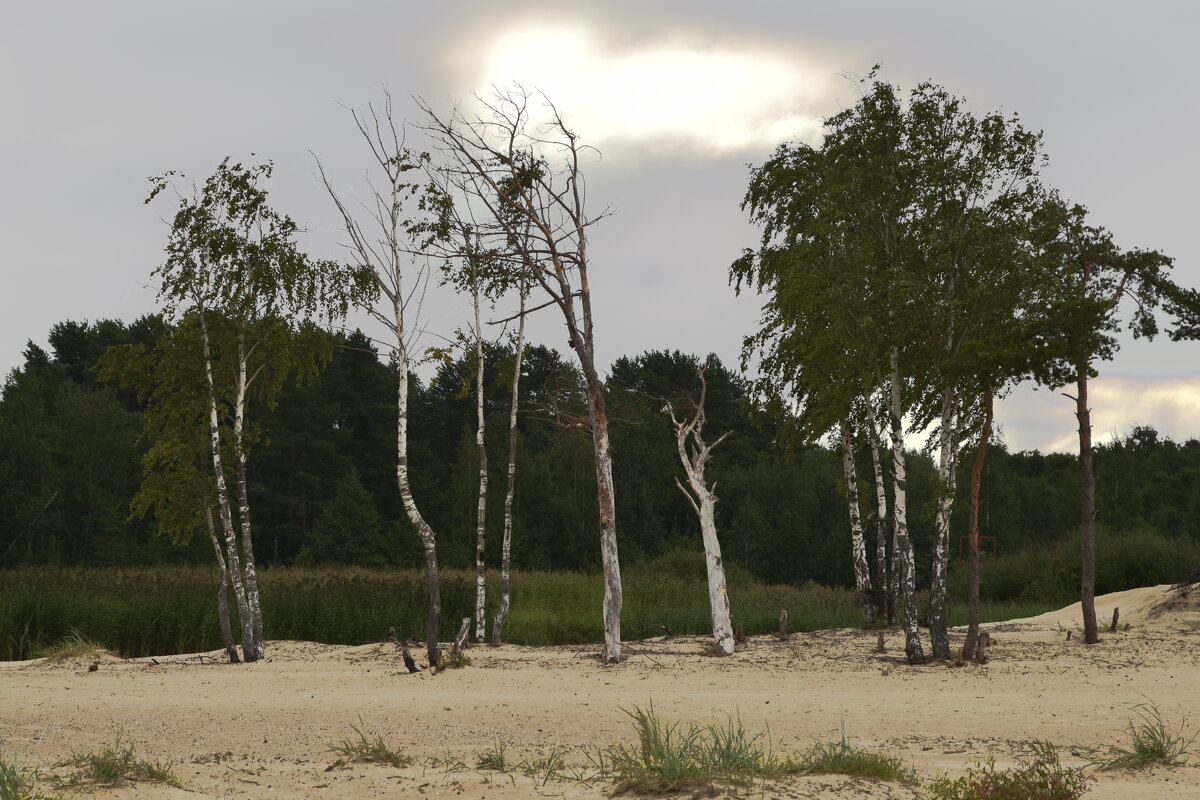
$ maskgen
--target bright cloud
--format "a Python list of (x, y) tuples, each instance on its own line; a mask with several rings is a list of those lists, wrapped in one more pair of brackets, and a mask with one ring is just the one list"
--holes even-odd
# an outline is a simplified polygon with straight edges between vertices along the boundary
[(834, 73), (803, 62), (792, 54), (757, 44), (719, 46), (681, 38), (651, 40), (635, 46), (616, 47), (582, 25), (562, 26), (528, 23), (504, 30), (464, 57), (481, 92), (493, 85), (503, 87), (515, 82), (540, 91), (556, 103), (569, 125), (588, 142), (603, 148), (631, 145), (641, 149), (682, 148), (696, 155), (713, 155), (771, 147), (787, 139), (819, 140), (822, 116), (828, 112)]
[[(1089, 397), (1094, 442), (1098, 444), (1126, 436), (1136, 424), (1154, 427), (1164, 436), (1179, 441), (1200, 437), (1200, 376), (1154, 379), (1102, 376), (1089, 382)], [(1005, 401), (1003, 417), (1010, 450), (1039, 449), (1043, 451), (1078, 452), (1078, 435), (1073, 402), (1057, 393), (1022, 389)], [(1074, 387), (1070, 386), (1060, 391), (1074, 395)]]

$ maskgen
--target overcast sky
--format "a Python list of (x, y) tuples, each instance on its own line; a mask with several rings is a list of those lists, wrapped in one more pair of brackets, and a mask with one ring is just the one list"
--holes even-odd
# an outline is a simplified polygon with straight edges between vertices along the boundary
[[(26, 340), (42, 343), (56, 321), (134, 318), (157, 308), (148, 273), (161, 261), (170, 204), (143, 205), (150, 175), (174, 169), (203, 181), (225, 155), (273, 159), (272, 203), (308, 230), (303, 243), (314, 255), (335, 256), (340, 239), (333, 208), (314, 176), (313, 151), (346, 193), (361, 192), (368, 157), (346, 109), (379, 101), (388, 87), (405, 117), (414, 113), (409, 97), (417, 94), (439, 109), (488, 86), (518, 81), (545, 91), (579, 135), (604, 155), (586, 166), (590, 207), (615, 211), (590, 238), (599, 361), (654, 348), (716, 354), (732, 367), (759, 311), (755, 298), (736, 298), (726, 280), (729, 264), (757, 239), (740, 207), (749, 171), (785, 139), (819, 142), (821, 119), (856, 101), (855, 77), (882, 62), (884, 78), (907, 89), (927, 78), (968, 99), (971, 110), (1018, 112), (1028, 127), (1043, 130), (1051, 164), (1044, 177), (1070, 200), (1085, 204), (1122, 246), (1157, 248), (1176, 259), (1175, 278), (1200, 286), (1200, 247), (1196, 237), (1200, 68), (1193, 52), (1200, 15), (1194, 2), (825, 3), (741, 2), (397, 2), (40, 2), (8, 2), (0, 29), (0, 270), (0, 374), (20, 365)], [(1147, 423), (1178, 440), (1200, 436), (1200, 344), (1128, 342), (1091, 388), (1094, 430), (1101, 440)], [(1076, 441), (1071, 402), (1054, 393), (1021, 389), (1002, 405), (997, 416), (1010, 449), (1071, 449)], [(468, 302), (432, 292), (424, 313), (433, 337), (466, 323)], [(565, 351), (565, 337), (550, 308), (534, 328), (535, 338)]]

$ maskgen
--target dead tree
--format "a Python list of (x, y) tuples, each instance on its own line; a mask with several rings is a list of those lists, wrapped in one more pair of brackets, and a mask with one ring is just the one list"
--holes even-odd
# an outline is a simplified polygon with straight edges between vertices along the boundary
[[(678, 420), (672, 403), (665, 403), (675, 430), (678, 453), (688, 479), (690, 493), (676, 477), (675, 482), (699, 517), (706, 560), (712, 623), (717, 655), (728, 656), (734, 652), (734, 636), (730, 620), (729, 601), (719, 542), (715, 524), (715, 483), (710, 487), (705, 483), (704, 470), (712, 450), (729, 435), (728, 431), (709, 446), (702, 439), (702, 430), (705, 420), (704, 406), (707, 382), (700, 370), (701, 391), (694, 415), (690, 419)], [(786, 621), (786, 611), (782, 619)]]
[[(589, 277), (588, 232), (606, 213), (591, 218), (586, 211), (580, 158), (588, 151), (547, 98), (539, 95), (541, 109), (530, 109), (530, 95), (518, 87), (508, 92), (498, 91), (489, 99), (477, 97), (481, 112), (470, 117), (460, 108), (442, 116), (422, 102), (426, 131), (442, 154), (447, 181), (489, 215), (495, 235), (503, 239), (496, 249), (519, 248), (520, 269), (531, 268), (531, 277), (549, 299), (524, 313), (557, 305), (565, 321), (568, 344), (577, 355), (587, 388), (588, 422), (593, 440), (597, 481), (600, 542), (605, 584), (603, 615), (605, 635), (603, 658), (607, 664), (621, 659), (620, 621), (622, 594), (617, 544), (611, 449), (603, 382), (595, 365), (595, 341)], [(533, 113), (546, 113), (545, 122), (532, 119)]]

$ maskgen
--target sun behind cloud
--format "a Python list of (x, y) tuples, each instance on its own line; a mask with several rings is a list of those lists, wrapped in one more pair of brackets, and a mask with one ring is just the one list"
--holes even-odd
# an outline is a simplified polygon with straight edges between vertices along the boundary
[(618, 45), (584, 24), (549, 24), (526, 21), (498, 31), (459, 56), (477, 92), (518, 84), (545, 94), (586, 141), (603, 149), (672, 150), (703, 157), (771, 148), (783, 141), (797, 138), (814, 143), (819, 141), (822, 117), (829, 112), (835, 73), (763, 43), (712, 43), (681, 35)]

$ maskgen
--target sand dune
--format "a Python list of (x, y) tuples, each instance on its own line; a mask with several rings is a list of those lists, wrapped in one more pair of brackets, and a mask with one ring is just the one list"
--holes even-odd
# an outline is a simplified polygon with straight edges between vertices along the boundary
[[(74, 751), (100, 748), (119, 733), (145, 758), (174, 762), (182, 790), (147, 783), (98, 789), (96, 797), (338, 798), (429, 797), (508, 798), (533, 797), (606, 798), (612, 785), (586, 774), (588, 752), (633, 737), (625, 708), (652, 706), (665, 719), (716, 721), (736, 713), (749, 730), (768, 730), (777, 749), (786, 752), (838, 737), (842, 722), (853, 742), (900, 756), (927, 779), (994, 755), (999, 766), (1012, 764), (1032, 739), (1093, 745), (1120, 740), (1132, 705), (1152, 701), (1169, 721), (1200, 725), (1200, 589), (1171, 590), (1162, 585), (1096, 598), (1102, 622), (1119, 606), (1120, 627), (1090, 648), (1066, 633), (1081, 625), (1078, 605), (1033, 618), (986, 625), (993, 639), (986, 665), (905, 665), (901, 632), (887, 632), (882, 654), (874, 631), (835, 630), (793, 635), (787, 642), (756, 636), (728, 660), (705, 655), (704, 638), (684, 636), (627, 643), (622, 664), (602, 666), (595, 647), (471, 648), (472, 666), (439, 674), (406, 672), (394, 645), (342, 647), (300, 642), (270, 642), (266, 661), (250, 665), (221, 664), (219, 652), (127, 661), (108, 655), (56, 662), (34, 661), (0, 664), (0, 733), (17, 753), (48, 767)], [(1200, 753), (1195, 766), (1100, 774), (1088, 797), (1133, 800), (1200, 798)], [(901, 785), (819, 775), (753, 789), (754, 797), (912, 798), (920, 795)], [(335, 766), (334, 746), (360, 725), (418, 763), (404, 769), (358, 764)], [(510, 763), (532, 763), (556, 753), (586, 778), (563, 780), (475, 769), (476, 754), (492, 748), (503, 740)], [(1063, 749), (1065, 763), (1082, 763)]]

